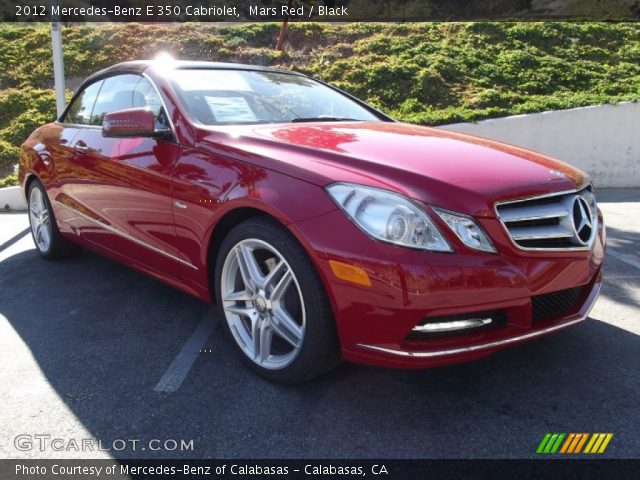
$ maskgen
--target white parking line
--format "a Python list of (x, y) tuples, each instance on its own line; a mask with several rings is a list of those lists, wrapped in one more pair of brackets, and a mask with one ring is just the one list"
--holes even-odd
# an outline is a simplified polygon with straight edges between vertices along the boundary
[(607, 254), (608, 254), (621, 261), (626, 263), (631, 266), (635, 267), (636, 269), (640, 270), (640, 261), (636, 259), (636, 258), (632, 256), (627, 254), (619, 253), (610, 248), (607, 250)]
[(217, 322), (217, 317), (213, 315), (213, 311), (209, 310), (202, 319), (193, 333), (184, 345), (153, 390), (157, 392), (176, 392), (180, 387), (210, 336)]

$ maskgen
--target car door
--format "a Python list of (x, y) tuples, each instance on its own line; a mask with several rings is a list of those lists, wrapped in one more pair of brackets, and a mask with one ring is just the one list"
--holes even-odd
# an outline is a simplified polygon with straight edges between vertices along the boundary
[(103, 136), (101, 126), (104, 114), (133, 107), (146, 107), (152, 110), (156, 118), (156, 123), (169, 127), (159, 94), (147, 78), (136, 74), (124, 74), (106, 78), (94, 103), (89, 127), (82, 129), (73, 141), (76, 163), (90, 173), (84, 178), (77, 178), (73, 190), (73, 195), (84, 215), (90, 217), (96, 228), (84, 231), (86, 239), (119, 255), (126, 257), (137, 267), (174, 277), (179, 277), (179, 264), (182, 260), (175, 246), (175, 234), (172, 205), (172, 173), (180, 148), (172, 139), (159, 139), (143, 137), (109, 138)]
[(71, 103), (59, 121), (54, 124), (59, 130), (59, 135), (47, 147), (54, 165), (55, 177), (47, 186), (50, 199), (61, 231), (71, 234), (80, 234), (88, 229), (95, 228), (94, 224), (76, 213), (80, 208), (75, 198), (78, 183), (90, 181), (91, 172), (78, 162), (78, 156), (73, 147), (76, 138), (82, 129), (89, 128), (91, 115), (93, 107), (104, 80), (98, 80), (85, 86), (74, 97)]

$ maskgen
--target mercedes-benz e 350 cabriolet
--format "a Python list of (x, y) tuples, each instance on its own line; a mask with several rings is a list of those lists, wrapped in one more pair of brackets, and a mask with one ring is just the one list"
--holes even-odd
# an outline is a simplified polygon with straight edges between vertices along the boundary
[(87, 78), (58, 120), (36, 129), (21, 147), (19, 178), (27, 199), (34, 242), (43, 258), (68, 257), (81, 247), (109, 256), (215, 305), (242, 359), (254, 370), (270, 380), (290, 383), (301, 382), (329, 370), (341, 360), (415, 369), (478, 359), (502, 348), (564, 329), (585, 319), (599, 292), (606, 231), (587, 175), (555, 159), (512, 146), (446, 131), (400, 123), (342, 91), (305, 75), (261, 67), (217, 63), (136, 61), (115, 65)]

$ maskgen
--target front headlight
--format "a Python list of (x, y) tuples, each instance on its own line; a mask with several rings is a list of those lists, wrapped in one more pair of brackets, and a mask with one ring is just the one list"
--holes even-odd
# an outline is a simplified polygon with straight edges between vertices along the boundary
[(453, 250), (430, 218), (416, 205), (406, 197), (389, 191), (355, 184), (340, 183), (331, 185), (326, 190), (333, 199), (349, 217), (366, 233), (379, 240), (403, 246), (441, 252), (452, 252)]
[(486, 252), (496, 253), (496, 250), (491, 241), (481, 228), (471, 217), (441, 209), (432, 207), (440, 217), (451, 229), (462, 242), (469, 248)]

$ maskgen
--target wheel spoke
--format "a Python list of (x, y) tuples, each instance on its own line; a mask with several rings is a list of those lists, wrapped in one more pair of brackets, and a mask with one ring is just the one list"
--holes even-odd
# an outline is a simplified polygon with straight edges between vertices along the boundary
[(302, 329), (283, 308), (276, 308), (273, 312), (271, 326), (277, 335), (281, 337), (294, 347), (300, 347), (303, 335)]
[(222, 301), (226, 302), (250, 301), (252, 298), (250, 292), (246, 290), (244, 290), (237, 292), (233, 292), (227, 295)]
[(254, 322), (253, 327), (254, 353), (255, 360), (262, 364), (271, 356), (271, 346), (273, 335), (273, 330), (270, 328), (269, 323), (266, 319), (260, 318)]
[(38, 192), (36, 196), (38, 204), (39, 209), (41, 212), (45, 210), (46, 207), (45, 206), (44, 197), (41, 191), (39, 190), (36, 191)]
[(247, 289), (251, 291), (257, 290), (261, 283), (263, 278), (260, 272), (260, 269), (253, 255), (252, 249), (249, 248), (243, 245), (239, 245), (235, 250), (236, 256), (243, 281)]
[(280, 278), (290, 272), (286, 263), (286, 262), (281, 259), (273, 268), (265, 278), (263, 284), (264, 291), (268, 291), (271, 286), (271, 291), (275, 290)]
[(40, 229), (43, 242), (43, 246), (46, 250), (48, 248), (50, 239), (48, 227), (48, 223), (42, 223)]
[(224, 308), (227, 312), (242, 316), (249, 317), (251, 320), (255, 313), (255, 309), (253, 307), (239, 306), (234, 304), (234, 305), (225, 306)]
[(277, 302), (282, 300), (287, 290), (293, 279), (292, 271), (287, 268), (284, 274), (280, 279), (273, 289), (270, 294), (270, 299)]

